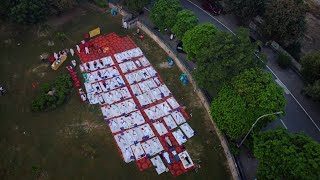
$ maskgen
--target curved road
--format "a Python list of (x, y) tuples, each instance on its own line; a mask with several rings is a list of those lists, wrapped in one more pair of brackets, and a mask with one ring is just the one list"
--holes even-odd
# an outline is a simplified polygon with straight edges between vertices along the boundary
[[(264, 47), (261, 52), (266, 54), (268, 59), (267, 69), (272, 72), (276, 81), (285, 91), (285, 96), (287, 101), (286, 112), (286, 116), (270, 124), (269, 124), (268, 128), (274, 128), (278, 126), (282, 126), (286, 128), (291, 132), (304, 132), (311, 137), (320, 143), (320, 105), (305, 98), (305, 97), (299, 93), (303, 86), (303, 83), (299, 75), (291, 70), (281, 70), (276, 63), (277, 53), (276, 53), (268, 47)], [(196, 4), (188, 0), (179, 0), (183, 8), (193, 11), (199, 19), (201, 23), (208, 22), (213, 23), (219, 30), (232, 32), (237, 30), (238, 26), (236, 25), (236, 21), (229, 17), (224, 16), (214, 17), (209, 14), (203, 10)]]

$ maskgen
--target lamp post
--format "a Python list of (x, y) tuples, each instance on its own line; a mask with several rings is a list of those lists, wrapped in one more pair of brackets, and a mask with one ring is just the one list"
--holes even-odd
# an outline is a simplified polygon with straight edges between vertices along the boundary
[(254, 126), (255, 126), (258, 121), (264, 117), (273, 115), (277, 114), (278, 115), (284, 113), (281, 111), (273, 113), (263, 115), (258, 118), (257, 119), (251, 127), (250, 129), (241, 142), (238, 146), (239, 148), (241, 146), (249, 134), (252, 130)]

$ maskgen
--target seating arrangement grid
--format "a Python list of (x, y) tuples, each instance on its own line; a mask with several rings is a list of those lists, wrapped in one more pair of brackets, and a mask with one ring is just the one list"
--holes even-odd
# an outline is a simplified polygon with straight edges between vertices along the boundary
[(189, 117), (173, 96), (156, 71), (142, 52), (129, 37), (120, 38), (114, 33), (108, 35), (100, 36), (80, 45), (77, 52), (82, 62), (80, 69), (85, 80), (84, 84), (88, 99), (90, 104), (99, 104), (102, 111), (103, 117), (109, 126), (118, 148), (119, 152), (126, 163), (136, 161), (139, 171), (155, 166), (157, 173), (160, 174), (170, 170), (173, 175), (177, 176), (194, 168), (194, 165), (188, 153), (183, 145), (187, 140), (193, 136), (195, 132), (186, 121)]

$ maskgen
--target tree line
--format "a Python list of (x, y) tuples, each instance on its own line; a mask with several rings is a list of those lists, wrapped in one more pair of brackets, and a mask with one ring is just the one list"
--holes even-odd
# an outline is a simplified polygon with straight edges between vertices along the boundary
[[(228, 138), (232, 143), (236, 144), (239, 140), (243, 138), (257, 118), (265, 114), (282, 111), (285, 112), (286, 102), (283, 89), (278, 86), (274, 80), (271, 74), (263, 69), (263, 63), (254, 56), (257, 49), (257, 44), (250, 41), (248, 29), (241, 28), (236, 32), (236, 36), (228, 32), (219, 31), (213, 24), (208, 23), (198, 24), (199, 21), (192, 11), (183, 10), (177, 0), (157, 0), (151, 10), (150, 18), (156, 27), (162, 30), (167, 29), (171, 30), (183, 44), (184, 51), (187, 53), (187, 59), (192, 60), (196, 63), (196, 68), (192, 73), (194, 78), (199, 86), (206, 90), (213, 91), (215, 95), (211, 104), (211, 115), (219, 128)], [(320, 145), (303, 134), (292, 134), (283, 129), (268, 130), (263, 132), (259, 131), (269, 123), (277, 118), (277, 116), (269, 116), (260, 120), (256, 125), (253, 132), (245, 144), (252, 148), (255, 156), (259, 160), (258, 174), (258, 178), (263, 179), (279, 179), (283, 178), (296, 179), (315, 179), (320, 177)], [(249, 6), (256, 7), (266, 5), (257, 1), (247, 1)], [(257, 10), (253, 12), (242, 10), (243, 16), (247, 16), (261, 12)], [(311, 74), (312, 80), (319, 79), (318, 74)], [(312, 56), (304, 59), (314, 59), (310, 64), (314, 63), (317, 58)], [(236, 3), (240, 1), (232, 1)]]

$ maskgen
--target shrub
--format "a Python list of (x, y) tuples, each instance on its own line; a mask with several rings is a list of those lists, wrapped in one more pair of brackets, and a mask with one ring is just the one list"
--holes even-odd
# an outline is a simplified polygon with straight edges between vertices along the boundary
[(281, 53), (278, 58), (277, 60), (278, 64), (281, 68), (286, 69), (290, 67), (292, 65), (291, 58), (287, 55), (283, 53)]
[(301, 64), (302, 68), (301, 73), (307, 83), (313, 84), (316, 80), (320, 80), (320, 50), (318, 51), (310, 52), (305, 55), (301, 60)]
[[(46, 83), (42, 85), (41, 86), (41, 95), (40, 95), (33, 100), (32, 103), (31, 109), (34, 111), (45, 111), (54, 109), (59, 105), (63, 104), (71, 91), (73, 86), (71, 77), (68, 73), (68, 75), (62, 75), (57, 78), (54, 83), (50, 85), (50, 84)], [(56, 92), (52, 95), (48, 95), (49, 90), (50, 91), (54, 91)]]
[(320, 80), (319, 80), (315, 81), (315, 83), (311, 84), (310, 84), (304, 88), (305, 94), (309, 96), (314, 100), (316, 101), (320, 101)]

